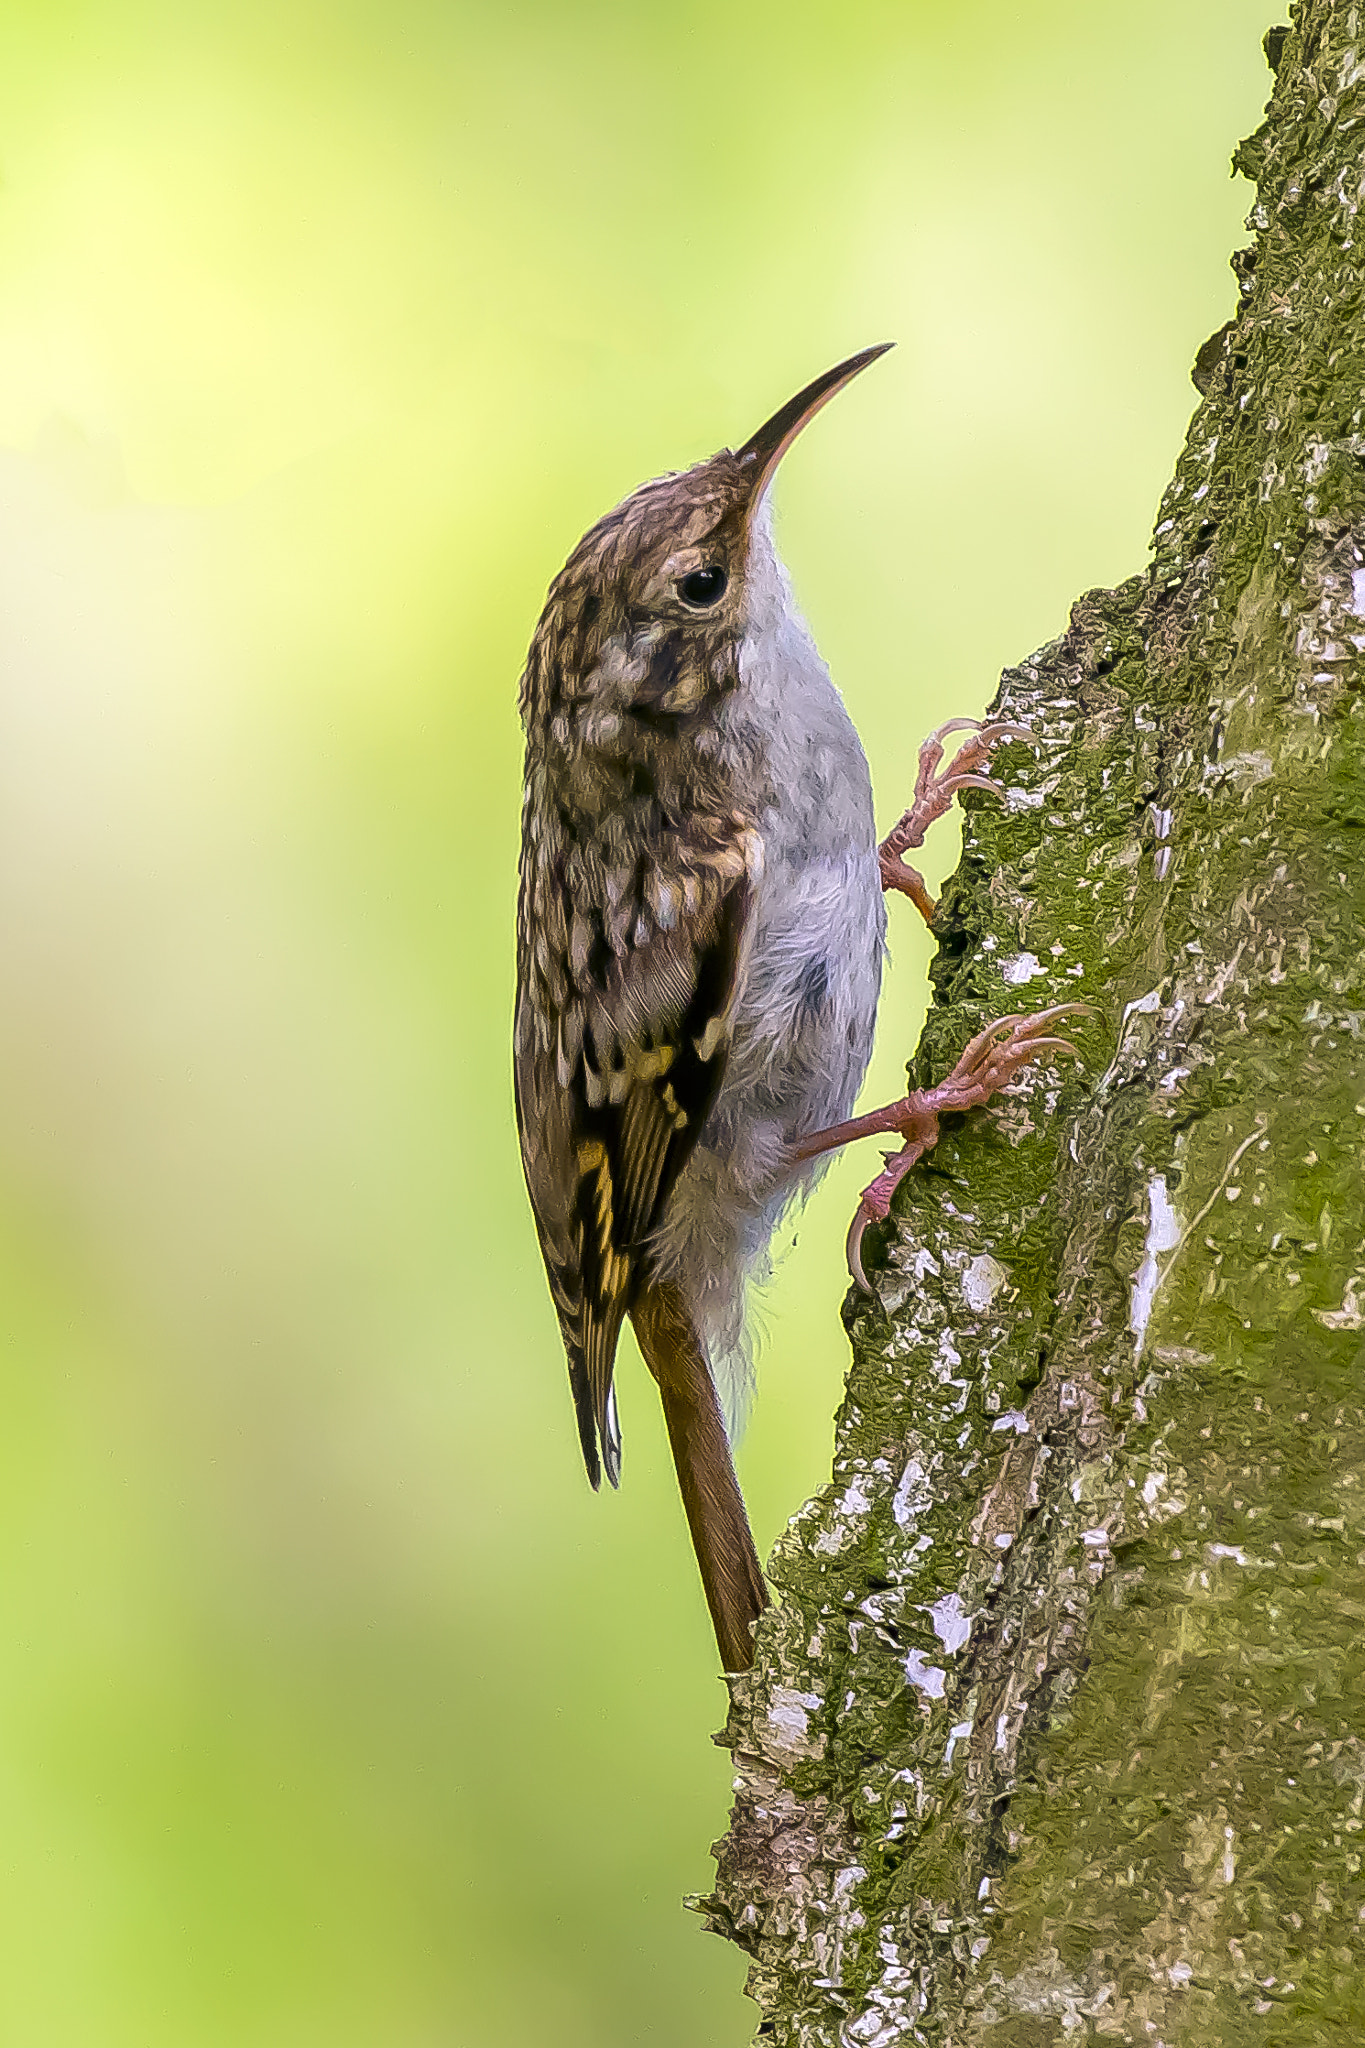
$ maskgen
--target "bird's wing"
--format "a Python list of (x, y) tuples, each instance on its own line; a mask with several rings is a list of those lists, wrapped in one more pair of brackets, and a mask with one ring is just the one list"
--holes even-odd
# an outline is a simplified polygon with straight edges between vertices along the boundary
[(524, 870), (515, 1074), (522, 1156), (552, 1292), (564, 1334), (585, 1462), (594, 1487), (599, 1483), (599, 1453), (610, 1482), (617, 1484), (621, 1456), (611, 1379), (620, 1327), (642, 1277), (649, 1238), (716, 1097), (728, 1055), (731, 1021), (761, 861), (759, 836), (743, 824), (710, 819), (675, 836), (664, 857), (638, 863), (628, 888), (573, 888), (573, 877)]

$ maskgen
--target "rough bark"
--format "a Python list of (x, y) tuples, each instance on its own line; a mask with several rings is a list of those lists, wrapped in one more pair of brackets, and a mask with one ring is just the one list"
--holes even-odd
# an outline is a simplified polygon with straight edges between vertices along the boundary
[(1066, 635), (1004, 676), (994, 709), (1042, 738), (1005, 756), (1009, 805), (971, 804), (961, 866), (944, 897), (934, 1007), (911, 1076), (924, 1085), (991, 1016), (1084, 995), (1098, 1006), (1079, 1038), (1087, 1060), (1027, 1079), (994, 1112), (957, 1120), (869, 1244), (875, 1295), (845, 1305), (853, 1354), (831, 1485), (796, 1516), (770, 1562), (780, 1604), (761, 1626), (756, 1669), (735, 1687), (728, 1730), (738, 1793), (707, 1921), (747, 1950), (765, 2041), (870, 2048), (906, 2041), (1028, 2048), (1066, 2038), (1201, 2044), (1354, 2041), (1365, 2032), (1365, 1279), (1365, 425), (1365, 318), (1358, 210), (1365, 187), (1365, 10), (1344, 0), (1304, 0), (1266, 46), (1278, 76), (1265, 123), (1234, 160), (1258, 186), (1236, 317), (1198, 353), (1199, 406), (1162, 505), (1147, 572), (1076, 603)]

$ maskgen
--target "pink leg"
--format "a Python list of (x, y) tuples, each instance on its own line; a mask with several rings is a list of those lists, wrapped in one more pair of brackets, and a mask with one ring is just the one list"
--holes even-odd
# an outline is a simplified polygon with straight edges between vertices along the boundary
[(892, 1194), (902, 1178), (937, 1142), (941, 1113), (984, 1106), (1020, 1069), (1046, 1050), (1060, 1050), (1076, 1054), (1075, 1046), (1049, 1029), (1061, 1017), (1090, 1012), (1085, 1003), (1064, 1003), (1028, 1016), (1012, 1015), (998, 1020), (972, 1038), (949, 1075), (932, 1089), (914, 1092), (888, 1107), (851, 1120), (802, 1140), (792, 1151), (795, 1164), (870, 1134), (895, 1133), (903, 1139), (901, 1152), (885, 1155), (885, 1169), (863, 1192), (848, 1236), (849, 1273), (865, 1292), (870, 1291), (860, 1256), (861, 1239), (868, 1223), (888, 1216)]
[[(910, 897), (928, 924), (932, 925), (936, 907), (918, 871), (903, 859), (904, 851), (921, 847), (927, 828), (948, 810), (957, 791), (978, 787), (1003, 798), (1003, 786), (981, 772), (996, 745), (1007, 739), (1022, 740), (1037, 745), (1036, 736), (1023, 727), (1005, 722), (986, 724), (968, 717), (950, 720), (930, 735), (921, 748), (913, 802), (878, 848), (883, 890), (895, 890)], [(942, 773), (938, 773), (944, 750), (943, 741), (948, 734), (965, 729), (972, 734)]]

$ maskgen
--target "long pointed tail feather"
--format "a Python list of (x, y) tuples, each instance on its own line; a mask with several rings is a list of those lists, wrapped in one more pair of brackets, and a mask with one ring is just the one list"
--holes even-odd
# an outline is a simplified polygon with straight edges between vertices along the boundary
[(671, 1287), (646, 1287), (631, 1314), (641, 1350), (659, 1388), (683, 1502), (724, 1671), (748, 1670), (753, 1660), (753, 1626), (769, 1601), (734, 1467), (719, 1402), (706, 1358), (678, 1291)]
[(612, 1488), (619, 1487), (621, 1464), (621, 1437), (612, 1374), (620, 1318), (608, 1326), (599, 1319), (590, 1325), (586, 1345), (566, 1336), (569, 1373), (586, 1472), (594, 1491), (599, 1489), (603, 1469)]

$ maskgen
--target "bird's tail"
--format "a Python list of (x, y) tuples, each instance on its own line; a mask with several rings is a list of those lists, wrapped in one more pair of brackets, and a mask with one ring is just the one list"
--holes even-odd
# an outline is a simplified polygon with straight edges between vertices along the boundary
[(731, 1672), (749, 1669), (753, 1660), (752, 1626), (769, 1602), (731, 1454), (717, 1394), (703, 1349), (677, 1288), (647, 1285), (631, 1314), (642, 1354), (659, 1388), (682, 1498), (724, 1669)]

